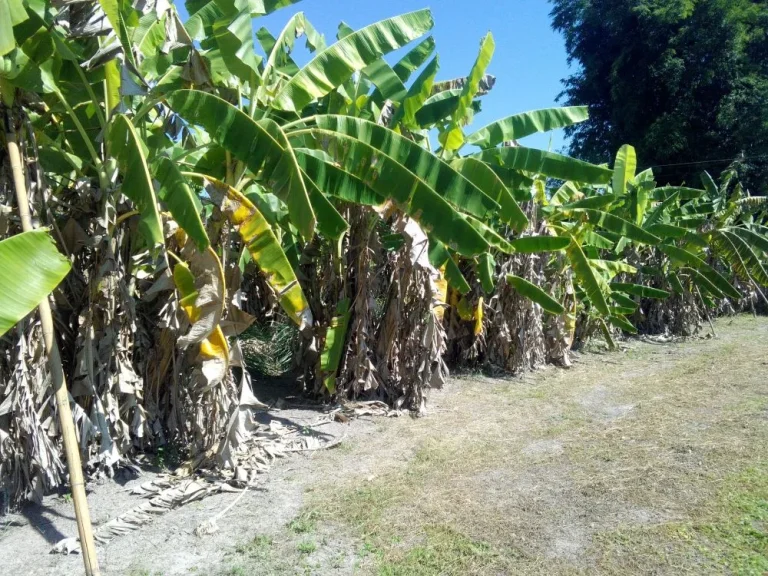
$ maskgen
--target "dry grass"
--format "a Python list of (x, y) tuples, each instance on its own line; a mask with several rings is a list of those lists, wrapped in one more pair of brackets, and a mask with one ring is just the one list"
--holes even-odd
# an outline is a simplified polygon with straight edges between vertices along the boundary
[[(340, 541), (361, 541), (361, 565), (343, 573), (412, 574), (708, 574), (764, 574), (768, 568), (768, 442), (768, 390), (765, 385), (768, 320), (743, 317), (718, 323), (719, 339), (661, 346), (636, 342), (623, 354), (585, 355), (572, 371), (550, 369), (519, 379), (501, 381), (475, 377), (454, 380), (448, 391), (434, 397), (438, 408), (428, 418), (387, 420), (371, 438), (361, 438), (344, 452), (323, 454), (317, 461), (317, 483), (308, 494), (307, 510), (323, 535), (311, 556)], [(338, 573), (326, 565), (311, 574)]]

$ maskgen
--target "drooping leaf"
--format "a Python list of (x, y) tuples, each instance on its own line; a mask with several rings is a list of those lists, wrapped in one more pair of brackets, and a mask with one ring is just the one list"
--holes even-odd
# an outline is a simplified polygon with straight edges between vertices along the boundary
[(350, 34), (319, 53), (281, 88), (273, 100), (273, 106), (281, 110), (298, 111), (302, 109), (313, 100), (324, 96), (349, 79), (355, 71), (362, 70), (385, 54), (406, 44), (428, 32), (434, 26), (430, 10), (420, 10), (375, 23)]
[(443, 269), (443, 274), (449, 285), (463, 295), (467, 294), (472, 289), (461, 272), (454, 258), (446, 247), (440, 242), (431, 237), (429, 239), (429, 261), (436, 269)]
[(618, 314), (613, 314), (608, 317), (608, 321), (615, 326), (626, 332), (632, 334), (636, 334), (637, 330), (627, 319), (622, 316)]
[(315, 150), (296, 148), (298, 162), (304, 172), (322, 192), (352, 203), (373, 206), (384, 204), (385, 197), (379, 194), (365, 184), (362, 180), (334, 165), (331, 161), (327, 161), (319, 156)]
[(743, 239), (748, 244), (755, 249), (759, 250), (768, 255), (768, 238), (766, 235), (762, 235), (752, 230), (739, 227), (730, 227), (728, 230)]
[(751, 248), (741, 237), (727, 230), (716, 231), (716, 237), (723, 240), (718, 245), (726, 255), (728, 260), (742, 279), (747, 281), (752, 280), (763, 286), (768, 286), (768, 274), (756, 253)]
[(586, 198), (562, 205), (562, 210), (585, 209), (601, 209), (611, 204), (617, 200), (617, 196), (613, 194), (598, 194)]
[(481, 219), (491, 211), (499, 208), (499, 204), (449, 165), (414, 142), (380, 125), (358, 118), (333, 115), (322, 115), (314, 118), (318, 127), (328, 131), (327, 137), (332, 138), (334, 134), (343, 134), (364, 142), (395, 160), (421, 179), (453, 205), (465, 212)]
[(609, 316), (610, 312), (604, 291), (603, 286), (596, 276), (588, 260), (581, 247), (572, 236), (570, 242), (566, 251), (577, 280), (583, 289), (586, 295), (592, 304), (599, 312), (605, 316)]
[(484, 252), (488, 248), (488, 244), (481, 235), (468, 223), (464, 217), (430, 186), (415, 174), (376, 147), (340, 132), (332, 132), (325, 130), (314, 129), (309, 132), (321, 140), (327, 151), (343, 169), (361, 180), (367, 186), (379, 194), (393, 200), (408, 214), (414, 218), (427, 233), (463, 255), (470, 256)]
[(189, 333), (181, 337), (177, 342), (182, 348), (193, 344), (199, 344), (199, 354), (203, 364), (202, 371), (210, 386), (222, 382), (227, 373), (229, 361), (229, 347), (220, 324), (224, 293), (223, 274), (220, 263), (212, 250), (208, 250), (195, 254), (190, 265), (180, 262), (175, 265), (173, 271), (173, 279), (180, 296), (179, 301), (191, 324)]
[(736, 299), (741, 298), (741, 294), (718, 272), (703, 260), (694, 254), (685, 250), (669, 245), (663, 244), (658, 246), (661, 251), (674, 260), (687, 265), (697, 270), (703, 275), (728, 297)]
[(456, 158), (451, 164), (461, 174), (495, 201), (501, 206), (499, 217), (516, 231), (523, 231), (528, 225), (528, 219), (498, 175), (484, 163), (474, 158)]
[(132, 200), (141, 214), (140, 228), (150, 245), (158, 245), (164, 243), (163, 229), (153, 184), (148, 168), (144, 150), (145, 146), (128, 117), (123, 114), (119, 114), (114, 118), (110, 136), (110, 151), (118, 160), (122, 177), (122, 193)]
[(316, 223), (313, 207), (293, 151), (281, 129), (274, 121), (267, 119), (256, 122), (247, 115), (221, 98), (204, 92), (192, 90), (179, 90), (168, 95), (167, 100), (172, 109), (191, 122), (203, 126), (215, 141), (228, 150), (256, 175), (261, 177), (286, 204), (292, 221), (306, 240), (313, 236)]
[(520, 147), (504, 147), (486, 150), (473, 155), (486, 162), (498, 164), (502, 166), (534, 173), (538, 173), (549, 177), (591, 184), (607, 184), (612, 179), (612, 173), (610, 169), (595, 165), (558, 154), (535, 149)]
[(494, 147), (503, 142), (522, 138), (536, 133), (548, 131), (569, 126), (588, 119), (588, 110), (586, 106), (574, 106), (543, 109), (513, 115), (489, 124), (467, 136), (466, 143), (476, 145), (483, 149)]
[(70, 263), (57, 249), (47, 231), (43, 229), (22, 233), (0, 241), (0, 317), (0, 337), (4, 334), (36, 307), (64, 278), (70, 270)]
[(282, 308), (298, 326), (312, 325), (312, 315), (307, 301), (289, 261), (271, 227), (264, 217), (254, 205), (237, 190), (219, 181), (208, 178), (206, 189), (212, 200), (231, 221), (258, 267), (262, 270), (269, 284), (275, 292)]
[(157, 196), (166, 204), (174, 219), (195, 243), (202, 253), (210, 244), (208, 236), (200, 215), (202, 207), (198, 198), (192, 191), (190, 187), (174, 162), (166, 157), (162, 157), (153, 166), (154, 175), (158, 182)]
[(670, 296), (669, 292), (659, 289), (637, 284), (612, 282), (610, 285), (611, 290), (646, 298), (664, 299)]
[(490, 253), (486, 252), (477, 256), (477, 271), (484, 291), (487, 293), (493, 292), (495, 284), (495, 260)]
[(561, 304), (538, 286), (522, 278), (509, 273), (506, 277), (507, 283), (513, 286), (517, 292), (539, 305), (546, 311), (554, 315), (562, 314), (565, 310)]
[[(609, 297), (622, 307), (634, 310), (638, 308), (639, 304), (624, 294), (618, 291), (612, 291)], [(612, 284), (610, 288), (613, 288)]]
[(622, 236), (639, 243), (654, 245), (659, 243), (661, 239), (648, 231), (641, 228), (630, 222), (610, 213), (596, 210), (584, 210), (592, 224), (603, 228), (609, 231)]
[(332, 394), (336, 392), (336, 376), (344, 349), (347, 329), (350, 317), (350, 302), (348, 297), (339, 301), (336, 308), (336, 315), (332, 318), (327, 330), (324, 344), (320, 359), (320, 369), (324, 384), (327, 390)]
[(509, 242), (516, 252), (523, 253), (533, 253), (564, 250), (568, 247), (571, 242), (569, 238), (556, 236), (526, 236), (520, 238), (514, 239)]

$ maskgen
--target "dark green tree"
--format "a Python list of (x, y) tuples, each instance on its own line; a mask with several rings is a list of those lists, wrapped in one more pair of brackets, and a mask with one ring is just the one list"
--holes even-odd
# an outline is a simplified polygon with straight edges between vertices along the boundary
[(768, 189), (768, 0), (552, 0), (553, 28), (564, 35), (569, 61), (578, 65), (577, 71), (565, 80), (560, 99), (569, 104), (588, 104), (591, 120), (568, 129), (571, 152), (591, 161), (604, 162), (623, 142), (635, 145), (642, 166), (653, 166), (662, 183), (699, 182), (694, 175), (703, 169), (718, 173), (734, 159), (742, 158), (741, 173), (753, 194)]

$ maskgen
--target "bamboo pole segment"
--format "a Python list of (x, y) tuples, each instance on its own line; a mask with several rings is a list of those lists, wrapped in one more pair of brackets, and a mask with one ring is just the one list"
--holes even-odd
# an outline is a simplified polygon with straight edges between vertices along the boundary
[[(51, 376), (55, 394), (60, 427), (63, 438), (74, 506), (86, 576), (99, 576), (100, 573), (87, 500), (78, 444), (60, 355), (54, 334), (54, 328), (49, 299), (45, 298), (38, 307)], [(30, 231), (34, 229), (29, 210), (28, 197), (21, 162), (21, 157), (15, 133), (8, 114), (6, 112), (5, 125), (7, 147), (11, 165), (17, 200), (23, 231)]]

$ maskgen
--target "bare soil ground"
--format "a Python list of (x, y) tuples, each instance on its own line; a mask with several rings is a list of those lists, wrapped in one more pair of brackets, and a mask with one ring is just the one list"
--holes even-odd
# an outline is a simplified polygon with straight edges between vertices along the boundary
[[(540, 574), (768, 574), (768, 318), (737, 317), (716, 322), (718, 338), (669, 344), (630, 341), (624, 352), (583, 354), (571, 370), (550, 368), (515, 379), (492, 379), (476, 375), (455, 376), (445, 390), (431, 394), (428, 417), (373, 418), (323, 426), (323, 432), (345, 438), (336, 448), (288, 457), (274, 466), (257, 491), (249, 491), (219, 523), (219, 532), (198, 538), (193, 529), (232, 502), (237, 494), (217, 495), (160, 516), (148, 526), (99, 548), (103, 573), (136, 576), (183, 574), (247, 575), (256, 574), (368, 574), (393, 575)], [(54, 496), (13, 516), (0, 517), (0, 574), (66, 575), (83, 573), (80, 557), (48, 555), (52, 542), (77, 533), (68, 499)], [(153, 476), (94, 486), (88, 498), (96, 521), (101, 523), (138, 503), (124, 490)], [(309, 423), (317, 417), (316, 410), (281, 410), (265, 416)]]

